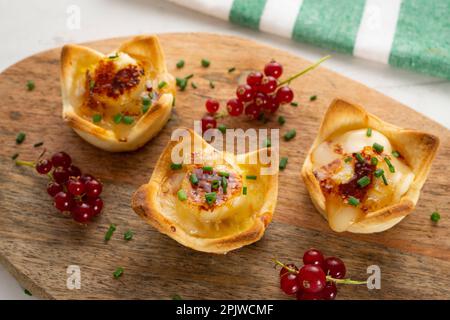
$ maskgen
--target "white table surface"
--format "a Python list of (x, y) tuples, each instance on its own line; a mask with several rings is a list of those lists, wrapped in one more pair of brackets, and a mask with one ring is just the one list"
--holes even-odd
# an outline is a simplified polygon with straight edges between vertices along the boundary
[[(0, 0), (0, 38), (3, 44), (0, 53), (0, 72), (12, 64), (28, 56), (47, 49), (60, 46), (66, 43), (81, 42), (105, 38), (146, 33), (185, 32), (193, 31), (226, 33), (251, 38), (294, 53), (307, 59), (314, 60), (328, 53), (327, 50), (317, 48), (246, 29), (179, 7), (161, 0), (43, 0), (37, 1), (15, 0)], [(345, 75), (379, 91), (419, 111), (450, 129), (450, 82), (439, 78), (435, 78), (397, 69), (345, 55), (333, 54), (333, 58), (326, 62), (326, 67)], [(11, 275), (0, 264), (0, 299), (28, 299), (33, 298), (26, 295)], [(67, 26), (67, 9), (71, 4), (80, 8), (80, 29), (71, 30)]]

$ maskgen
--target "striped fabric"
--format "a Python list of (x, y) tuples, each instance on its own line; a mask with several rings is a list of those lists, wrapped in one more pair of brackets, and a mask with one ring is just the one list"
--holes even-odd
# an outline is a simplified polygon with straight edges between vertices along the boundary
[(440, 77), (450, 79), (450, 0), (168, 0), (183, 6), (226, 20), (239, 25), (327, 48), (367, 59)]

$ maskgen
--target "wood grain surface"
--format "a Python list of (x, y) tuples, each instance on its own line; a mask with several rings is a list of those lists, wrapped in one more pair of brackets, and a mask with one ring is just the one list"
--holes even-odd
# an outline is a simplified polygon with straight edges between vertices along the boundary
[[(287, 299), (279, 289), (278, 270), (274, 270), (271, 258), (276, 257), (283, 261), (299, 263), (305, 250), (313, 246), (346, 261), (349, 277), (365, 280), (367, 266), (376, 264), (381, 268), (382, 290), (369, 290), (364, 286), (340, 286), (338, 299), (413, 299), (450, 298), (450, 218), (450, 180), (447, 176), (450, 156), (449, 130), (403, 105), (363, 85), (321, 67), (292, 83), (299, 107), (284, 106), (280, 112), (287, 120), (280, 133), (292, 128), (297, 129), (297, 137), (289, 142), (281, 141), (281, 156), (289, 156), (288, 168), (280, 173), (278, 202), (274, 220), (261, 241), (225, 255), (213, 255), (193, 251), (180, 245), (143, 222), (130, 207), (130, 197), (135, 190), (149, 179), (157, 159), (174, 129), (180, 126), (192, 126), (192, 121), (202, 116), (206, 97), (218, 98), (224, 107), (226, 99), (232, 97), (240, 75), (251, 70), (261, 70), (266, 62), (274, 58), (283, 64), (285, 74), (292, 74), (308, 65), (308, 61), (285, 52), (241, 38), (212, 34), (190, 33), (186, 34), (164, 34), (160, 36), (170, 71), (176, 76), (185, 76), (193, 72), (197, 90), (190, 87), (178, 94), (172, 118), (156, 138), (139, 150), (131, 153), (113, 154), (99, 150), (84, 141), (62, 122), (59, 76), (59, 48), (32, 56), (8, 68), (0, 76), (0, 260), (25, 288), (40, 297), (63, 299), (170, 299), (175, 293), (187, 299)], [(415, 211), (394, 228), (379, 234), (362, 235), (333, 232), (314, 208), (299, 174), (305, 155), (315, 136), (326, 108), (335, 97), (347, 99), (363, 106), (376, 115), (397, 125), (426, 131), (441, 137), (441, 146)], [(18, 151), (22, 160), (35, 160), (44, 147), (51, 152), (65, 150), (71, 154), (77, 166), (103, 179), (105, 207), (103, 215), (87, 227), (82, 227), (57, 212), (45, 190), (47, 181), (29, 168), (15, 166), (10, 157)], [(66, 286), (68, 265), (78, 265), (81, 269), (81, 290), (69, 290)], [(232, 127), (280, 127), (274, 119), (265, 125), (240, 119), (225, 119), (224, 123)], [(108, 53), (125, 39), (111, 39), (88, 44), (94, 48)], [(104, 243), (104, 235), (110, 223), (117, 224), (117, 230), (109, 242)], [(443, 217), (437, 225), (430, 221), (430, 214), (438, 209)], [(112, 272), (120, 265), (126, 270), (120, 280), (113, 279)], [(24, 143), (16, 146), (15, 137), (20, 130), (28, 134)], [(28, 92), (24, 84), (30, 79), (36, 82), (36, 90)], [(133, 240), (126, 242), (122, 236), (130, 228), (135, 234)], [(204, 57), (211, 61), (210, 68), (201, 68), (200, 61)], [(176, 69), (175, 64), (182, 57), (186, 62), (184, 69)], [(44, 140), (44, 146), (35, 149), (32, 144)], [(215, 90), (209, 87), (209, 80), (215, 81)], [(317, 101), (309, 101), (310, 95), (317, 95)], [(229, 67), (236, 67), (236, 71), (228, 73)]]

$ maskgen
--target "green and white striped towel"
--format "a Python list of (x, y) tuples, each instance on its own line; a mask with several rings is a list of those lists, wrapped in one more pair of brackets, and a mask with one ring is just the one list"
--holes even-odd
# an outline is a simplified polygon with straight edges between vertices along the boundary
[(346, 53), (371, 60), (432, 75), (450, 79), (450, 0), (168, 0), (183, 6), (247, 27)]

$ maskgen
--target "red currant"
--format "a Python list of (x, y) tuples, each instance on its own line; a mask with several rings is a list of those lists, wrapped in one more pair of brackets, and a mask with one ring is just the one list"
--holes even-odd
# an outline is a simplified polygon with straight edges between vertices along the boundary
[(81, 171), (77, 166), (71, 165), (67, 168), (68, 173), (70, 177), (80, 177), (81, 175)]
[(75, 196), (78, 196), (84, 193), (85, 189), (85, 184), (79, 180), (71, 179), (67, 182), (67, 188), (69, 192), (70, 193)]
[(276, 100), (277, 100), (279, 104), (284, 104), (292, 102), (294, 95), (292, 89), (291, 89), (287, 86), (283, 86), (279, 88), (276, 93)]
[(86, 195), (91, 198), (98, 198), (102, 191), (102, 184), (98, 181), (94, 179), (87, 181), (85, 184)]
[(325, 259), (324, 264), (324, 272), (328, 275), (329, 275), (333, 278), (338, 279), (342, 279), (345, 277), (346, 273), (346, 268), (344, 262), (340, 259), (336, 257), (329, 257)]
[(217, 124), (217, 122), (215, 118), (213, 116), (209, 115), (205, 115), (201, 120), (202, 130), (202, 132), (204, 132), (209, 129), (214, 128), (216, 128)]
[(227, 110), (230, 116), (237, 116), (241, 115), (244, 110), (244, 107), (242, 103), (237, 99), (233, 99), (235, 98), (231, 99), (227, 102)]
[(53, 177), (56, 182), (60, 184), (64, 184), (68, 179), (69, 178), (69, 174), (66, 168), (62, 167), (57, 167), (53, 172)]
[(63, 192), (58, 192), (54, 197), (54, 205), (58, 210), (62, 212), (66, 211), (70, 211), (73, 205), (73, 200), (71, 196), (67, 193)]
[(256, 105), (262, 109), (266, 109), (266, 107), (269, 101), (269, 98), (265, 93), (259, 92), (255, 95), (254, 101), (255, 105)]
[(300, 290), (301, 291), (298, 291), (296, 296), (297, 300), (322, 300), (323, 298), (321, 294), (321, 292), (317, 293), (310, 293), (304, 292)]
[(264, 108), (267, 111), (271, 113), (275, 113), (278, 109), (279, 108), (279, 104), (274, 96), (269, 96), (268, 99), (268, 101)]
[(80, 181), (83, 181), (81, 182), (86, 183), (87, 181), (95, 179), (94, 176), (93, 176), (89, 174), (82, 174), (80, 177)]
[(299, 283), (300, 289), (306, 293), (317, 293), (323, 290), (326, 284), (326, 276), (323, 270), (319, 266), (315, 265), (310, 265), (310, 264), (302, 267), (300, 270), (297, 278)]
[[(292, 273), (289, 270), (283, 267), (280, 271), (280, 277), (289, 273)], [(298, 271), (298, 268), (293, 264), (287, 264), (286, 266), (291, 269), (293, 269), (297, 271)]]
[(207, 112), (208, 112), (212, 114), (216, 113), (218, 110), (220, 106), (219, 101), (215, 99), (207, 99), (205, 105)]
[(277, 62), (273, 60), (272, 61), (266, 64), (264, 70), (264, 74), (267, 76), (271, 76), (277, 79), (282, 75), (283, 69), (282, 65)]
[(255, 71), (253, 72), (251, 72), (247, 77), (247, 84), (254, 88), (258, 87), (260, 85), (263, 78), (263, 74), (261, 72)]
[(255, 93), (253, 89), (250, 85), (246, 84), (243, 84), (238, 86), (236, 91), (236, 95), (239, 100), (243, 102), (248, 102), (252, 100), (254, 96), (254, 92)]
[(89, 204), (83, 202), (81, 203), (76, 203), (71, 212), (72, 214), (73, 219), (78, 222), (84, 224), (88, 222), (93, 215), (93, 212)]
[(310, 249), (304, 253), (303, 259), (303, 263), (306, 265), (310, 265), (309, 264), (318, 266), (324, 270), (324, 257), (322, 253), (318, 250), (314, 249)]
[(330, 281), (328, 281), (325, 287), (320, 293), (323, 299), (328, 300), (333, 300), (336, 298), (337, 292), (337, 288), (334, 282)]
[(57, 167), (61, 167), (68, 168), (72, 162), (71, 158), (67, 153), (63, 152), (59, 152), (54, 154), (53, 154), (51, 159), (54, 166)]
[(88, 202), (92, 210), (94, 216), (95, 216), (101, 213), (103, 206), (103, 201), (99, 196), (98, 198), (92, 199), (91, 198)]
[(282, 291), (289, 295), (292, 295), (296, 293), (299, 289), (299, 287), (296, 274), (295, 274), (290, 273), (280, 278), (280, 287)]
[(51, 170), (53, 166), (51, 161), (47, 159), (43, 159), (39, 161), (38, 162), (35, 166), (36, 171), (41, 174), (47, 174)]
[(53, 197), (58, 193), (62, 191), (63, 191), (63, 189), (62, 185), (58, 184), (59, 183), (52, 181), (54, 182), (49, 182), (47, 186), (47, 191), (49, 195)]
[(274, 77), (270, 76), (268, 76), (264, 78), (263, 79), (260, 86), (259, 85), (259, 90), (264, 93), (268, 94), (272, 93), (276, 90), (277, 86), (277, 81)]
[(257, 119), (261, 112), (261, 107), (258, 106), (254, 103), (253, 103), (249, 105), (245, 108), (245, 114), (251, 119)]

